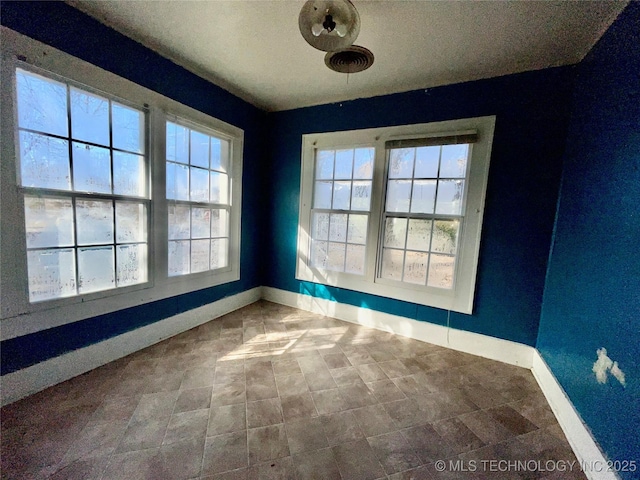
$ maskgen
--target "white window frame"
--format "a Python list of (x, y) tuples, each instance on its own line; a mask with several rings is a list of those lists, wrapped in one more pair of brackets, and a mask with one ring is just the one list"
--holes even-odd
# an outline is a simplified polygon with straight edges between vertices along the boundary
[[(468, 314), (473, 313), (473, 308), (482, 223), (495, 121), (495, 116), (488, 116), (431, 123), (303, 135), (301, 159), (302, 164), (296, 271), (296, 279), (342, 288)], [(461, 227), (459, 235), (453, 289), (445, 289), (385, 280), (377, 277), (378, 258), (381, 254), (382, 227), (387, 170), (387, 153), (385, 142), (393, 140), (440, 137), (472, 133), (478, 134), (478, 141), (470, 145), (469, 166)], [(315, 151), (322, 149), (354, 148), (374, 145), (375, 153), (370, 220), (368, 227), (365, 275), (356, 275), (340, 272), (320, 270), (309, 265), (310, 240), (315, 158)]]
[[(2, 78), (0, 132), (1, 145), (0, 156), (0, 315), (2, 340), (186, 293), (234, 281), (240, 280), (240, 238), (242, 168), (244, 137), (243, 130), (173, 100), (63, 52), (1, 26), (0, 32), (2, 47), (0, 73)], [(150, 200), (148, 236), (148, 282), (135, 285), (33, 303), (29, 303), (23, 197), (23, 192), (18, 184), (17, 123), (15, 89), (15, 69), (30, 64), (36, 73), (49, 72), (98, 93), (102, 92), (111, 98), (120, 99), (126, 104), (142, 106), (147, 110), (147, 137), (150, 183)], [(221, 269), (168, 278), (167, 272), (168, 254), (167, 209), (165, 171), (165, 120), (180, 118), (230, 141), (230, 192), (231, 214), (229, 220), (229, 267)]]

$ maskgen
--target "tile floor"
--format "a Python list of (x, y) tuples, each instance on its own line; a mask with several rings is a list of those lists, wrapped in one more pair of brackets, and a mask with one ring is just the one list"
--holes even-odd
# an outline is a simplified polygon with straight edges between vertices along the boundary
[[(2, 409), (2, 479), (15, 479), (291, 479), (361, 479), (514, 478), (584, 478), (581, 473), (552, 471), (558, 461), (576, 460), (530, 371), (260, 300), (254, 304), (39, 393)], [(445, 471), (439, 473), (437, 460), (447, 460)]]

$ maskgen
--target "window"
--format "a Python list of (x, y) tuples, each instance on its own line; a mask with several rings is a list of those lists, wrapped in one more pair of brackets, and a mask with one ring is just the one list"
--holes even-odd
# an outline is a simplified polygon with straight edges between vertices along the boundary
[(169, 275), (174, 276), (224, 268), (228, 266), (228, 221), (230, 205), (229, 200), (229, 175), (227, 174), (229, 161), (229, 141), (171, 122), (166, 122), (167, 137), (166, 158), (166, 186), (167, 198), (170, 202), (168, 213), (169, 235)]
[(4, 339), (240, 279), (240, 228), (243, 131), (80, 60), (6, 29), (2, 29), (2, 117), (2, 161), (0, 219), (0, 308)]
[(467, 313), (472, 311), (481, 224), (494, 122), (494, 116), (448, 122), (311, 135), (304, 135), (297, 273), (300, 279)]
[(77, 87), (18, 68), (15, 73), (17, 106), (19, 174), (23, 195), (26, 237), (29, 301), (35, 302), (104, 290), (146, 282), (148, 241), (147, 160), (145, 156), (145, 114), (143, 110), (130, 107)]

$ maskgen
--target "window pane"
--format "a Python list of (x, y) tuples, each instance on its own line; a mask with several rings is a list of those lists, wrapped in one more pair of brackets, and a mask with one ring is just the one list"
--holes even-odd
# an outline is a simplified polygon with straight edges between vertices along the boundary
[(451, 256), (440, 255), (432, 254), (430, 259), (428, 279), (428, 286), (449, 289), (453, 287), (453, 282), (455, 258)]
[[(209, 171), (204, 169), (191, 167), (190, 170), (190, 200), (197, 202), (209, 202)], [(213, 175), (223, 175), (221, 174), (215, 174), (211, 173), (213, 181)]]
[(73, 142), (73, 156), (74, 190), (95, 193), (111, 193), (111, 162), (109, 149)]
[(429, 257), (429, 253), (417, 252), (409, 252), (406, 253), (403, 281), (410, 283), (424, 285), (426, 284), (427, 270)]
[(123, 195), (146, 197), (146, 183), (147, 185), (145, 162), (143, 156), (115, 151), (113, 151), (113, 158), (114, 194)]
[(407, 219), (403, 218), (387, 218), (385, 223), (384, 246), (388, 247), (405, 248), (405, 243), (407, 224)]
[(390, 149), (390, 155), (389, 178), (411, 178), (413, 175), (413, 168), (415, 149), (413, 148), (401, 148), (399, 149)]
[(121, 245), (117, 246), (117, 284), (119, 287), (147, 282), (147, 244), (134, 244), (132, 245)]
[(334, 157), (334, 153), (333, 149), (328, 151), (318, 151), (316, 159), (316, 172), (315, 177), (317, 180), (322, 179), (333, 179)]
[(192, 207), (191, 212), (191, 238), (209, 238), (211, 229), (210, 224), (210, 210), (207, 208), (202, 208)]
[(109, 146), (109, 104), (108, 100), (99, 96), (71, 87), (71, 116), (72, 138), (76, 140), (80, 140)]
[(347, 214), (331, 214), (330, 217), (329, 240), (333, 241), (342, 242), (346, 242), (347, 226)]
[(311, 252), (311, 266), (320, 269), (326, 269), (328, 264), (328, 242), (324, 241), (312, 241)]
[(229, 157), (229, 141), (223, 140), (214, 137), (210, 137), (210, 144), (211, 151), (210, 168), (212, 169), (227, 173)]
[(56, 249), (50, 250), (27, 251), (29, 286), (29, 301), (34, 302), (50, 299), (66, 297), (76, 295), (75, 262), (74, 249)]
[(209, 137), (202, 133), (191, 130), (191, 141), (190, 164), (208, 169), (209, 167)]
[(429, 251), (430, 242), (431, 236), (432, 220), (410, 219), (409, 222), (409, 227), (407, 237), (407, 249), (414, 250)]
[(337, 150), (335, 160), (335, 166), (334, 179), (352, 179), (353, 159), (353, 149), (347, 150)]
[(404, 250), (383, 249), (381, 272), (381, 277), (387, 279), (396, 280), (400, 281), (402, 279), (403, 267), (403, 258)]
[(114, 288), (115, 284), (114, 253), (113, 245), (100, 247), (78, 248), (79, 293), (86, 293)]
[(78, 245), (90, 245), (112, 243), (114, 238), (113, 225), (113, 205), (111, 200), (82, 200), (78, 199), (76, 202), (76, 214)]
[(351, 181), (343, 182), (335, 181), (333, 187), (334, 187), (332, 208), (339, 210), (348, 210), (350, 206), (351, 186)]
[(463, 144), (459, 145), (446, 145), (442, 147), (442, 155), (440, 167), (440, 178), (464, 178), (466, 175), (468, 148), (468, 144)]
[(433, 213), (436, 193), (436, 180), (416, 180), (414, 181), (411, 205), (411, 213)]
[(372, 179), (375, 150), (374, 148), (360, 148), (355, 150), (354, 158), (355, 164), (354, 163), (353, 178), (356, 179)]
[(327, 269), (334, 271), (344, 271), (345, 265), (345, 250), (346, 244), (340, 243), (329, 242), (328, 252), (328, 256)]
[(184, 200), (189, 200), (189, 167), (169, 162), (167, 162), (166, 171), (166, 178), (167, 198), (169, 199)]
[(363, 275), (365, 271), (365, 245), (354, 245), (348, 244), (346, 250), (346, 258), (345, 271), (349, 273)]
[(367, 234), (367, 229), (368, 217), (365, 215), (349, 215), (347, 241), (350, 243), (366, 244)]
[(351, 209), (361, 211), (369, 211), (370, 207), (371, 193), (371, 181), (353, 181), (352, 194)]
[(329, 233), (329, 213), (313, 213), (312, 230), (311, 235), (313, 239), (318, 240), (327, 240)]
[(464, 188), (464, 180), (440, 180), (438, 183), (438, 189), (436, 205), (436, 214), (456, 215), (460, 215), (462, 211), (462, 203)]
[(228, 239), (215, 239), (211, 241), (211, 269), (223, 268), (228, 266)]
[(168, 208), (168, 238), (171, 240), (186, 239), (190, 239), (190, 207), (186, 206), (170, 205)]
[(147, 237), (147, 223), (146, 206), (140, 203), (124, 202), (116, 202), (116, 243), (141, 242), (145, 242)]
[(20, 128), (25, 128), (61, 136), (68, 136), (67, 107), (67, 90), (65, 85), (22, 70), (16, 69), (17, 93), (18, 124)]
[(389, 180), (387, 190), (386, 211), (393, 212), (409, 212), (411, 189), (411, 180)]
[(112, 103), (112, 137), (113, 147), (138, 153), (144, 153), (145, 147), (145, 125), (144, 127), (145, 116), (143, 112), (116, 103)]
[(43, 198), (24, 196), (25, 208), (26, 242), (28, 248), (56, 247), (61, 246), (74, 246), (73, 220), (73, 212), (71, 199)]
[(222, 209), (211, 209), (211, 238), (220, 237), (226, 237), (228, 234), (228, 214), (226, 210)]
[(459, 225), (459, 221), (455, 220), (456, 221), (435, 221), (431, 251), (452, 254), (456, 254)]
[(315, 182), (314, 201), (314, 208), (329, 209), (331, 208), (332, 188), (332, 182)]
[(190, 240), (184, 241), (169, 241), (168, 256), (168, 275), (173, 276), (185, 274), (189, 274), (190, 264)]
[(210, 262), (209, 256), (210, 254), (210, 241), (208, 238), (203, 240), (195, 240), (191, 242), (191, 273), (194, 273), (209, 270)]
[(223, 173), (210, 172), (210, 177), (211, 193), (210, 199), (211, 203), (226, 204), (229, 202), (228, 195), (228, 175)]
[(188, 129), (179, 125), (167, 121), (166, 132), (166, 159), (169, 160), (182, 163), (187, 164), (189, 159), (189, 142)]
[(416, 178), (438, 178), (438, 166), (440, 151), (440, 146), (430, 146), (428, 147), (420, 147), (416, 149), (416, 160), (414, 176)]
[(26, 187), (47, 188), (51, 189), (70, 190), (71, 182), (68, 141), (22, 131), (20, 131), (20, 139), (21, 184)]

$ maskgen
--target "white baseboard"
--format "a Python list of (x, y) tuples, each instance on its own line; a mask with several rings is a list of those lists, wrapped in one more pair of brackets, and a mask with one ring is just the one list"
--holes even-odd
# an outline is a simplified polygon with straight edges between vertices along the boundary
[(544, 394), (579, 462), (585, 466), (584, 473), (591, 480), (616, 480), (620, 478), (615, 472), (597, 471), (595, 470), (606, 469), (607, 460), (579, 415), (563, 389), (538, 351), (536, 350), (533, 356), (532, 372)]
[(118, 359), (233, 311), (255, 302), (261, 298), (261, 286), (185, 312), (100, 342), (65, 354), (8, 374), (1, 377), (1, 405), (5, 405)]
[(535, 349), (529, 346), (476, 333), (453, 329), (425, 322), (372, 310), (269, 287), (263, 287), (263, 299), (270, 301), (369, 327), (479, 356), (530, 369)]

